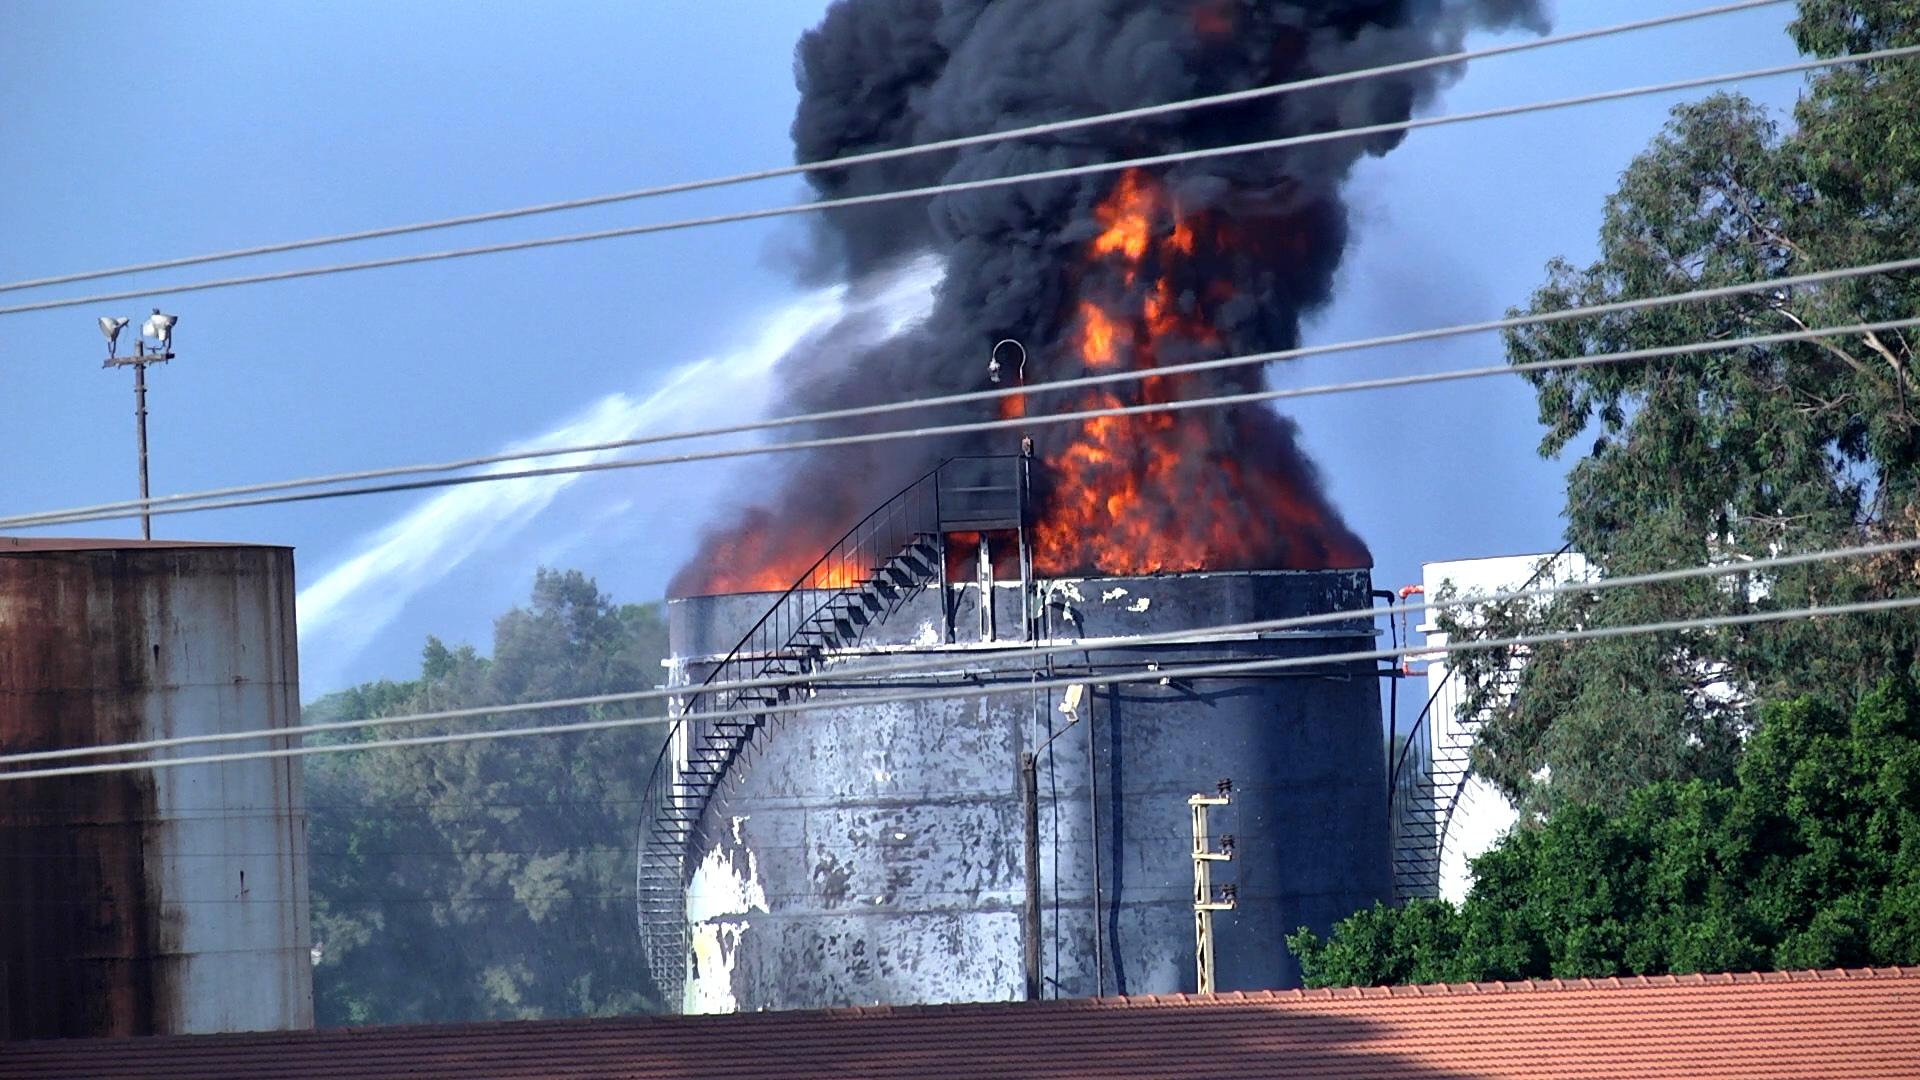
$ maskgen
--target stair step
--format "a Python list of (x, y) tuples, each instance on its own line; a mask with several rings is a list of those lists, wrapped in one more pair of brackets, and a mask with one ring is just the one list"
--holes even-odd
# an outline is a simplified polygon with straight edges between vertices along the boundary
[[(649, 923), (645, 930), (650, 956), (668, 962), (684, 951), (684, 897), (681, 892), (686, 848), (720, 780), (733, 768), (742, 768), (754, 734), (778, 714), (775, 708), (808, 691), (804, 684), (737, 690), (728, 695), (698, 688), (685, 701), (681, 714), (698, 718), (722, 714), (706, 721), (687, 761), (675, 770), (667, 788), (667, 801), (653, 813), (640, 860), (645, 913), (660, 916), (665, 926)], [(866, 628), (878, 622), (903, 593), (920, 588), (939, 571), (940, 538), (933, 533), (917, 532), (854, 586), (810, 591), (826, 603), (774, 648), (779, 654), (756, 662), (730, 661), (714, 671), (708, 683), (760, 678), (797, 679), (824, 668), (828, 652), (858, 640)], [(765, 648), (756, 638), (752, 652)]]

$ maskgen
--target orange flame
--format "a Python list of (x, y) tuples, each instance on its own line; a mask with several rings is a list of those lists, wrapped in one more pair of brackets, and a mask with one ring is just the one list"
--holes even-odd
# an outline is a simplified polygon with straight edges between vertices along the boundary
[[(1037, 493), (1030, 533), (1034, 569), (1046, 576), (1090, 573), (1128, 575), (1213, 569), (1362, 567), (1370, 557), (1321, 495), (1304, 460), (1263, 460), (1261, 454), (1298, 458), (1292, 447), (1273, 442), (1275, 418), (1249, 406), (1109, 415), (1035, 429), (1040, 451), (1032, 471)], [(1068, 302), (1064, 348), (1051, 351), (1051, 378), (1121, 370), (1144, 371), (1219, 351), (1225, 340), (1214, 315), (1237, 295), (1227, 264), (1290, 257), (1310, 244), (1310, 238), (1271, 218), (1257, 224), (1209, 215), (1184, 215), (1162, 182), (1138, 169), (1125, 172), (1093, 212), (1097, 229), (1074, 272), (1075, 295)], [(828, 565), (808, 570), (819, 552), (766, 511), (755, 511), (711, 544), (699, 592), (784, 591), (805, 574), (804, 588), (838, 588), (854, 583), (853, 567)], [(996, 409), (1002, 418), (1026, 417), (1032, 410), (1099, 411), (1168, 403), (1247, 388), (1246, 378), (1191, 372), (1029, 400), (1025, 393), (1001, 398)], [(965, 577), (979, 538), (949, 536), (949, 572)], [(1010, 548), (995, 541), (994, 551), (1003, 558)]]
[(1227, 0), (1203, 0), (1193, 11), (1193, 24), (1196, 31), (1202, 38), (1216, 40), (1226, 38), (1234, 32), (1236, 23), (1235, 14)]
[(785, 591), (799, 583), (802, 588), (837, 589), (855, 584), (861, 574), (855, 572), (856, 568), (846, 563), (829, 561), (814, 565), (822, 553), (786, 542), (789, 535), (768, 511), (756, 509), (724, 534), (710, 535), (707, 540), (714, 550), (698, 590), (703, 594)]
[[(1242, 468), (1231, 447), (1215, 446), (1216, 434), (1246, 420), (1229, 418), (1224, 428), (1194, 410), (1093, 417), (1074, 426), (1066, 448), (1049, 452), (1040, 466), (1048, 494), (1033, 528), (1035, 570), (1047, 575), (1089, 572), (1135, 574), (1258, 565), (1276, 530), (1313, 540), (1300, 546), (1337, 565), (1360, 565), (1366, 557), (1358, 550), (1323, 551), (1325, 537), (1346, 535), (1315, 492), (1301, 490), (1298, 478)], [(1152, 369), (1182, 347), (1217, 346), (1222, 340), (1206, 311), (1234, 295), (1230, 281), (1207, 281), (1196, 295), (1177, 293), (1175, 280), (1193, 277), (1193, 259), (1203, 241), (1216, 248), (1232, 243), (1226, 228), (1184, 217), (1163, 185), (1142, 170), (1126, 171), (1094, 213), (1101, 230), (1087, 247), (1071, 334), (1076, 355), (1088, 371)], [(1183, 377), (1149, 377), (1123, 390), (1097, 388), (1062, 406), (1079, 412), (1174, 401)]]

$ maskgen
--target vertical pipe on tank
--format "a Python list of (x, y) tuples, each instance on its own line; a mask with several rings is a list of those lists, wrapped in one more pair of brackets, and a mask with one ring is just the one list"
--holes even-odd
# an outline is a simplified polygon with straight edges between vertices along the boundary
[(1099, 790), (1097, 776), (1098, 741), (1095, 725), (1098, 713), (1093, 704), (1097, 697), (1090, 688), (1088, 695), (1087, 742), (1087, 774), (1089, 794), (1088, 813), (1092, 877), (1092, 915), (1096, 996), (1105, 996), (1104, 930), (1101, 922), (1102, 900), (1102, 868), (1100, 852), (1099, 808)]
[(979, 540), (977, 564), (977, 578), (980, 590), (979, 617), (979, 640), (983, 642), (995, 641), (994, 582), (989, 533), (984, 530), (978, 533)]
[(1020, 765), (1020, 779), (1024, 812), (1025, 833), (1024, 838), (1025, 892), (1022, 920), (1023, 930), (1023, 960), (1026, 1000), (1035, 1001), (1041, 998), (1039, 840), (1039, 819), (1037, 777), (1037, 755), (1030, 751), (1022, 753)]

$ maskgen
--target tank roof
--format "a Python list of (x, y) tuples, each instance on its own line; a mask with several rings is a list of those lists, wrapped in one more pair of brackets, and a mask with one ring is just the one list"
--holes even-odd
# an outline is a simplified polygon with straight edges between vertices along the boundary
[(221, 541), (167, 540), (142, 540), (126, 538), (99, 538), (0, 536), (0, 555), (72, 551), (199, 549), (207, 548), (230, 549), (290, 549), (290, 545)]

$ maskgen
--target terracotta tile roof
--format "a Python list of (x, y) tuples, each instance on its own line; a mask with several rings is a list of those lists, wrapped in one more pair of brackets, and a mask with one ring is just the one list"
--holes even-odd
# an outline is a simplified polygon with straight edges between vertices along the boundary
[(1044, 1003), (872, 1008), (676, 1018), (629, 1018), (349, 1029), (322, 1032), (0, 1044), (0, 1079), (51, 1080), (406, 1077), (593, 1080), (964, 1077), (1375, 1077), (1379, 1078), (1920, 1077), (1920, 967), (1837, 971), (1526, 982), (1088, 1000)]

